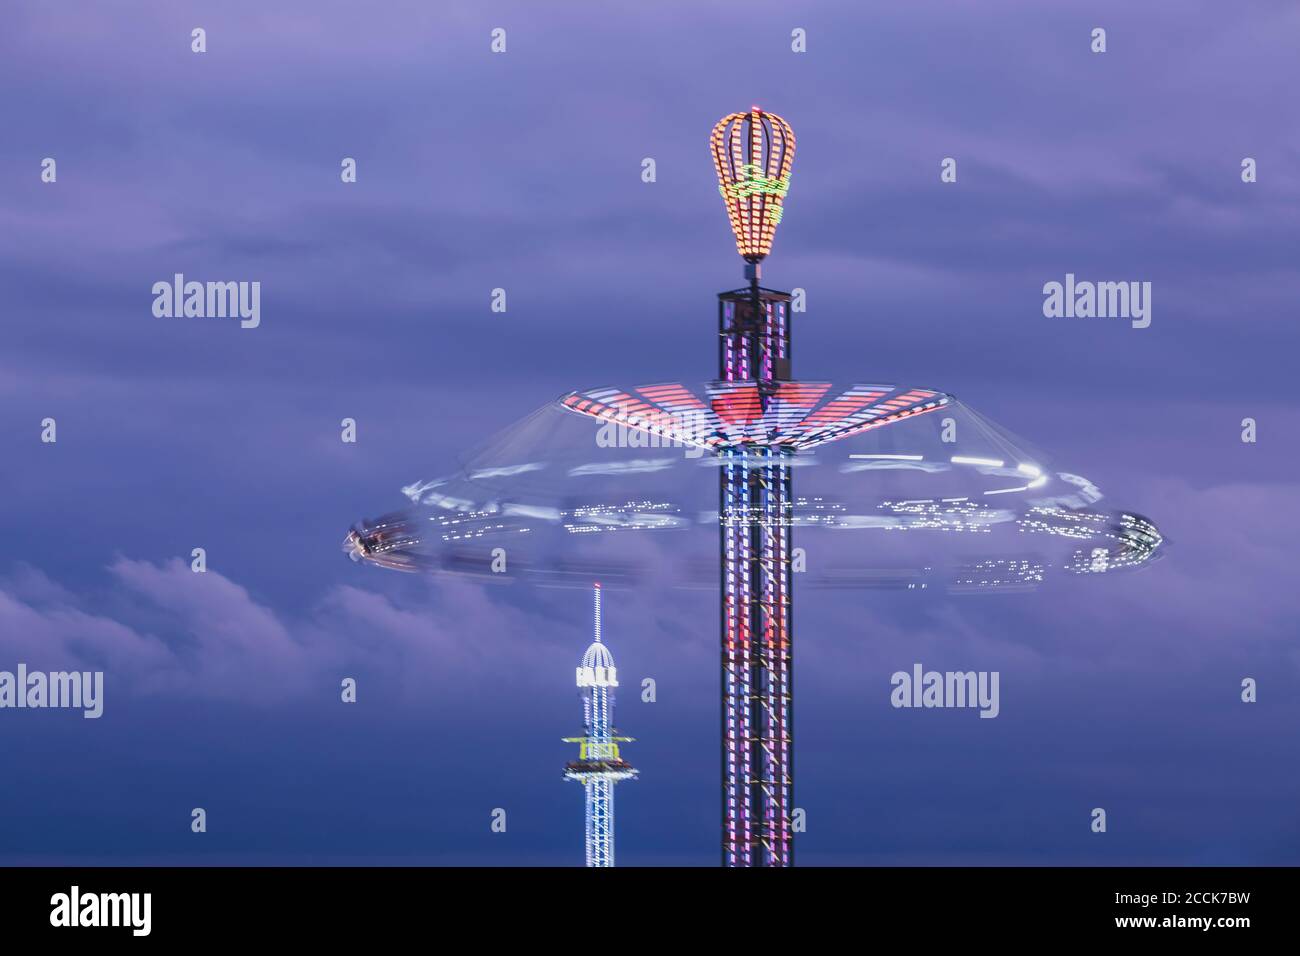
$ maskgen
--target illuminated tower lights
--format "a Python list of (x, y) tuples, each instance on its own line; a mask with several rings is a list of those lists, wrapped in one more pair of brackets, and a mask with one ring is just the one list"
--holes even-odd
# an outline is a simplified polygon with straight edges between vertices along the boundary
[(710, 140), (714, 163), (719, 179), (719, 191), (725, 203), (739, 254), (754, 265), (770, 252), (776, 226), (782, 219), (784, 198), (788, 192), (795, 141), (792, 129), (785, 120), (755, 106), (747, 113), (730, 114), (715, 125)]
[[(793, 863), (790, 815), (793, 780), (792, 753), (792, 651), (790, 571), (792, 500), (790, 448), (758, 442), (722, 451), (724, 465), (720, 471), (722, 806), (723, 823), (722, 862), (728, 866), (787, 866)], [(769, 252), (788, 189), (795, 142), (791, 127), (781, 118), (757, 108), (726, 116), (712, 129), (711, 146), (719, 187), (745, 268), (748, 288), (719, 294), (719, 380), (753, 387), (751, 406), (727, 411), (746, 417), (762, 417), (791, 380), (789, 295), (760, 287), (761, 261)]]
[(745, 268), (746, 287), (718, 294), (719, 378), (708, 386), (707, 405), (674, 384), (643, 387), (638, 396), (613, 388), (571, 393), (561, 401), (571, 411), (679, 439), (718, 455), (721, 605), (722, 863), (736, 867), (792, 865), (793, 726), (791, 541), (793, 520), (792, 463), (797, 450), (841, 439), (944, 406), (950, 397), (928, 390), (857, 384), (816, 409), (831, 385), (792, 380), (788, 294), (760, 287), (761, 261), (769, 252), (788, 190), (795, 136), (784, 119), (756, 108), (724, 117), (714, 128), (710, 142), (720, 190)]
[(617, 673), (612, 654), (602, 641), (601, 624), (601, 587), (598, 582), (594, 586), (594, 640), (587, 649), (576, 672), (576, 682), (582, 693), (585, 736), (564, 738), (565, 742), (579, 744), (579, 758), (566, 764), (565, 778), (583, 783), (585, 791), (585, 858), (587, 867), (611, 867), (615, 865), (614, 840), (614, 783), (635, 777), (638, 771), (621, 758), (619, 744), (632, 741), (630, 737), (618, 736), (613, 727), (614, 688), (618, 686)]

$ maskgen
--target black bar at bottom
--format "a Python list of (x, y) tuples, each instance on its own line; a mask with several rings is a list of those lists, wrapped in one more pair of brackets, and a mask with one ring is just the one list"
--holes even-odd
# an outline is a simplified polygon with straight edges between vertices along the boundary
[[(829, 932), (845, 941), (845, 933), (865, 947), (870, 938), (908, 938), (926, 952), (936, 940), (955, 939), (986, 947), (989, 942), (1091, 938), (1186, 941), (1194, 937), (1229, 946), (1258, 934), (1284, 934), (1294, 918), (1294, 868), (809, 868), (779, 872), (691, 869), (192, 868), (0, 868), (0, 928), (6, 943), (30, 938), (83, 945), (151, 938), (170, 943), (221, 943), (284, 939), (296, 942), (398, 942), (434, 932), (459, 949), (455, 941), (516, 939), (523, 945), (547, 945), (584, 938), (594, 913), (601, 913), (603, 940), (687, 932), (692, 940), (726, 939), (736, 928), (726, 914), (738, 891), (781, 901), (764, 919), (774, 935)], [(117, 918), (118, 926), (51, 925), (69, 920), (74, 885), (77, 889), (79, 923)], [(147, 937), (143, 933), (143, 900), (149, 894)]]

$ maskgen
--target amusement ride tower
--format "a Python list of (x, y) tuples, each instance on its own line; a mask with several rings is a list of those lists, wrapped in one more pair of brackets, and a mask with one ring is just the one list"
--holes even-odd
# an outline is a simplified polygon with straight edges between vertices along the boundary
[[(731, 866), (785, 866), (793, 862), (789, 815), (792, 786), (791, 479), (791, 447), (756, 444), (723, 450), (720, 472), (723, 818), (723, 864)], [(795, 145), (794, 133), (784, 119), (756, 108), (724, 117), (712, 130), (711, 147), (723, 197), (740, 254), (744, 257), (748, 287), (719, 294), (719, 382), (737, 384), (731, 411), (764, 416), (791, 376), (789, 295), (760, 287), (761, 263), (770, 250), (775, 228), (781, 219)]]
[(796, 456), (825, 445), (947, 406), (952, 397), (932, 390), (860, 383), (840, 392), (826, 382), (791, 379), (790, 294), (761, 287), (761, 261), (768, 255), (788, 190), (795, 140), (788, 122), (755, 106), (749, 112), (729, 114), (714, 126), (710, 142), (721, 193), (745, 268), (747, 286), (718, 294), (718, 378), (707, 385), (704, 401), (677, 383), (627, 389), (605, 388), (569, 393), (559, 401), (569, 411), (676, 441), (712, 455), (718, 467), (721, 601), (722, 864), (734, 867), (792, 866), (793, 717), (791, 569), (792, 528), (798, 519), (791, 478)]
[(585, 857), (587, 867), (611, 867), (615, 865), (614, 842), (614, 783), (634, 777), (638, 771), (621, 758), (619, 744), (634, 739), (616, 735), (613, 725), (613, 689), (618, 686), (616, 667), (611, 653), (601, 640), (601, 584), (594, 585), (594, 638), (577, 669), (577, 686), (582, 689), (585, 736), (564, 738), (565, 742), (579, 744), (579, 758), (566, 764), (565, 778), (583, 783), (585, 790)]

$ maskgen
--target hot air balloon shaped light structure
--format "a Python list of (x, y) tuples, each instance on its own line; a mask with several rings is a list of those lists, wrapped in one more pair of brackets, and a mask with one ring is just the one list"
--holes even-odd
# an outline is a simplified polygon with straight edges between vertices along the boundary
[[(784, 199), (788, 191), (795, 144), (794, 132), (784, 119), (754, 106), (747, 113), (732, 113), (716, 123), (711, 136), (711, 148), (719, 185), (740, 255), (753, 267), (770, 253), (776, 226), (781, 222)], [(757, 278), (757, 269), (747, 272), (748, 278)]]

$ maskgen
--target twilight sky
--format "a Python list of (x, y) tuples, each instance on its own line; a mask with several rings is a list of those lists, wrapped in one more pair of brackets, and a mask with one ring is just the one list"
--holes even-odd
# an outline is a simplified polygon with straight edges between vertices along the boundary
[[(1300, 863), (1300, 694), (1296, 357), (1300, 235), (1299, 8), (1270, 2), (812, 3), (383, 2), (47, 4), (13, 0), (0, 13), (0, 412), (3, 557), (0, 561), (0, 669), (104, 669), (105, 716), (0, 709), (0, 862), (375, 862), (569, 865), (581, 862), (581, 791), (560, 778), (581, 713), (572, 670), (588, 640), (588, 595), (413, 578), (348, 563), (338, 545), (350, 522), (402, 505), (401, 485), (449, 471), (457, 453), (571, 387), (710, 377), (714, 360), (715, 293), (741, 280), (706, 145), (713, 122), (754, 102), (785, 116), (799, 137), (790, 195), (765, 282), (808, 290), (795, 330), (795, 374), (813, 379), (894, 381), (944, 388), (1103, 486), (1111, 502), (1153, 517), (1174, 546), (1146, 571), (1015, 595), (951, 598), (837, 591), (797, 602), (797, 803), (809, 813), (802, 863)], [(657, 703), (624, 693), (617, 713), (642, 779), (618, 788), (620, 864), (715, 864), (719, 858), (716, 594), (609, 593), (605, 629), (626, 684), (656, 678)], [(1001, 671), (1001, 715), (891, 709), (889, 674), (919, 661), (928, 668)], [(179, 272), (193, 279), (260, 281), (262, 323), (153, 317), (151, 286)], [(1153, 283), (1153, 324), (1043, 317), (1043, 283), (1081, 278)], [(358, 704), (339, 703), (341, 677), (359, 679)], [(209, 833), (189, 832), (190, 808), (208, 809)], [(207, 549), (209, 573), (190, 573), (191, 548)], [(958, 183), (940, 183), (939, 162), (958, 159)], [(341, 418), (358, 421), (357, 444), (339, 442)], [(1109, 811), (1107, 834), (1088, 831), (1095, 806)], [(1259, 703), (1238, 701), (1246, 676), (1259, 681)], [(489, 832), (492, 808), (508, 810), (507, 833)], [(1106, 28), (1108, 52), (1090, 53), (1090, 30)], [(492, 28), (507, 30), (507, 53), (489, 53)], [(357, 159), (358, 182), (340, 182), (342, 157)], [(508, 312), (488, 310), (494, 287), (507, 289)], [(1258, 161), (1258, 183), (1241, 182), (1242, 158)], [(190, 30), (202, 26), (209, 52), (191, 53)], [(45, 417), (57, 419), (58, 443), (39, 441)], [(1258, 420), (1258, 443), (1239, 440), (1246, 416)], [(640, 181), (642, 158), (656, 159), (657, 183)], [(43, 158), (57, 160), (57, 183), (40, 181)], [(790, 52), (794, 28), (807, 30), (807, 53)]]

